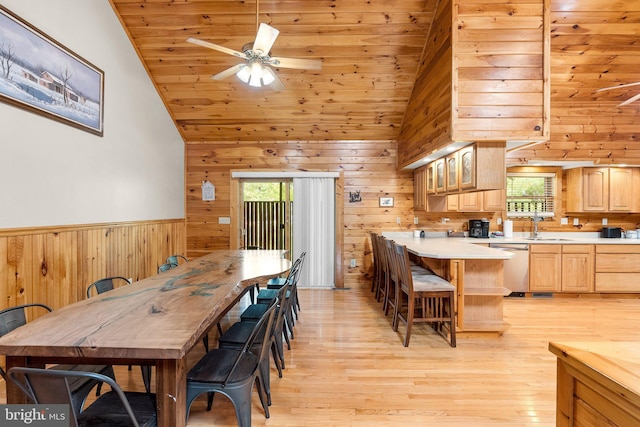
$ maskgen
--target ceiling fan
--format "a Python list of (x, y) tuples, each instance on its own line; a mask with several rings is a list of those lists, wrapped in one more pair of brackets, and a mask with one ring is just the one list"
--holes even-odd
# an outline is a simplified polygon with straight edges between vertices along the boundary
[[(631, 83), (614, 86), (597, 89), (596, 92), (606, 91), (633, 86), (640, 85), (640, 82), (633, 82), (635, 83)], [(624, 106), (632, 103), (640, 99), (640, 93), (639, 93), (626, 100), (616, 106)]]
[[(316, 60), (275, 57), (270, 56), (270, 50), (279, 34), (278, 30), (264, 23), (260, 23), (254, 43), (248, 43), (244, 45), (241, 52), (222, 46), (191, 37), (185, 41), (244, 59), (244, 61), (210, 77), (215, 80), (222, 80), (235, 74), (244, 82), (254, 87), (268, 86), (277, 91), (283, 90), (285, 86), (277, 76), (273, 68), (308, 69), (316, 70), (322, 68), (322, 61)], [(256, 19), (258, 13), (256, 10)]]

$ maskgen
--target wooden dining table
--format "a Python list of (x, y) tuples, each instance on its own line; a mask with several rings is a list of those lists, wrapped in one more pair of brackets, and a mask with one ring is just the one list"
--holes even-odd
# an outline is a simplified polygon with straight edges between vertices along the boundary
[[(187, 354), (224, 315), (257, 283), (265, 283), (268, 279), (286, 272), (290, 267), (290, 261), (284, 258), (285, 251), (271, 250), (220, 250), (190, 261), (170, 270), (82, 301), (64, 307), (32, 321), (0, 338), (0, 354), (6, 355), (7, 369), (17, 366), (41, 367), (50, 363), (108, 364), (150, 364), (156, 366), (156, 389), (158, 416), (158, 426), (179, 427), (186, 425), (186, 392)], [(10, 382), (7, 386), (7, 403), (26, 403), (25, 396)]]

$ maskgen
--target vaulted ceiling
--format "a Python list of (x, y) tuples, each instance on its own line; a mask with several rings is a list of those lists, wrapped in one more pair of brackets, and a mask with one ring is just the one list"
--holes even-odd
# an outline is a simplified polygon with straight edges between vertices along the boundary
[[(110, 0), (186, 142), (261, 140), (328, 140), (397, 139), (437, 0), (198, 0), (178, 1)], [(233, 76), (219, 82), (209, 77), (242, 61), (236, 57), (188, 43), (185, 39), (193, 37), (240, 51), (243, 45), (255, 40), (257, 10), (259, 19), (281, 31), (271, 51), (273, 56), (322, 60), (322, 70), (277, 69), (277, 74), (287, 88), (278, 93), (269, 88), (252, 88)]]
[[(438, 0), (110, 0), (186, 143), (225, 141), (346, 140), (397, 140), (431, 26)], [(532, 158), (567, 159), (597, 159), (601, 162), (631, 161), (640, 165), (640, 101), (625, 107), (617, 107), (618, 103), (640, 92), (640, 85), (596, 94), (596, 88), (640, 81), (640, 2), (636, 0), (550, 0), (551, 80), (551, 141), (512, 153), (522, 162)], [(271, 51), (274, 56), (323, 60), (322, 70), (277, 69), (278, 75), (287, 88), (280, 93), (268, 88), (251, 88), (233, 75), (220, 82), (209, 77), (240, 62), (236, 57), (185, 42), (188, 37), (194, 37), (236, 50), (255, 39), (258, 21), (267, 23), (281, 31)], [(481, 0), (477, 7), (480, 19), (506, 19), (540, 0)]]

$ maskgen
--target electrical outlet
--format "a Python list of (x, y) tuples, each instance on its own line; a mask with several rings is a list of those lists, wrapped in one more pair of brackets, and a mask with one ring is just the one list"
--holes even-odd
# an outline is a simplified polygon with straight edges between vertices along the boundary
[(401, 219), (402, 218), (398, 217), (396, 218), (396, 222), (398, 225), (401, 224)]
[(418, 217), (414, 217), (414, 221), (413, 221), (416, 226), (418, 223)]
[(578, 226), (579, 224), (579, 218), (574, 218), (573, 223), (574, 226)]
[(563, 225), (568, 225), (568, 218), (564, 217), (560, 219), (560, 224)]
[(502, 223), (502, 218), (500, 217), (499, 216), (496, 220), (497, 225), (501, 225)]
[(351, 259), (350, 262), (350, 266), (351, 268), (355, 268), (357, 266), (356, 261), (356, 259)]
[(608, 219), (606, 218), (602, 218), (602, 225), (604, 226), (608, 224)]

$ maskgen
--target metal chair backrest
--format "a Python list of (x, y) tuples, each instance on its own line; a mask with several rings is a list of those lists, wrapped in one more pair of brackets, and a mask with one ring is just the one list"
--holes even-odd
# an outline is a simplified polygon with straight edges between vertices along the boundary
[[(272, 331), (275, 314), (279, 301), (274, 302), (276, 303), (270, 305), (258, 322), (257, 322), (238, 355), (231, 368), (222, 382), (223, 388), (234, 376), (235, 370), (238, 369), (243, 358), (247, 353), (251, 353), (254, 345), (259, 337), (263, 337), (262, 342), (258, 351), (253, 353), (257, 356), (258, 361), (263, 360), (265, 354), (269, 351), (271, 344), (271, 340), (263, 338), (268, 338), (268, 332)], [(258, 369), (258, 365), (256, 365), (254, 369)]]
[(181, 255), (172, 255), (167, 258), (166, 263), (172, 264), (179, 265), (180, 261), (181, 260), (183, 260), (185, 262), (189, 261), (188, 260), (185, 256)]
[(178, 264), (168, 262), (163, 264), (158, 267), (158, 273), (161, 273), (169, 270), (174, 268), (178, 266)]
[(115, 285), (113, 281), (122, 280), (126, 282), (126, 284), (131, 284), (130, 280), (124, 277), (118, 276), (112, 276), (114, 277), (109, 277), (98, 280), (90, 285), (87, 290), (87, 298), (90, 298), (93, 290), (95, 289), (97, 295), (114, 289)]
[(70, 408), (70, 426), (78, 426), (78, 421), (76, 415), (80, 413), (80, 408), (76, 408), (72, 398), (70, 384), (79, 379), (91, 379), (101, 383), (107, 383), (113, 392), (117, 394), (130, 417), (134, 426), (139, 427), (139, 424), (129, 403), (123, 391), (114, 380), (104, 375), (90, 372), (54, 370), (48, 369), (13, 367), (8, 372), (8, 377), (24, 394), (37, 404), (67, 404)]

